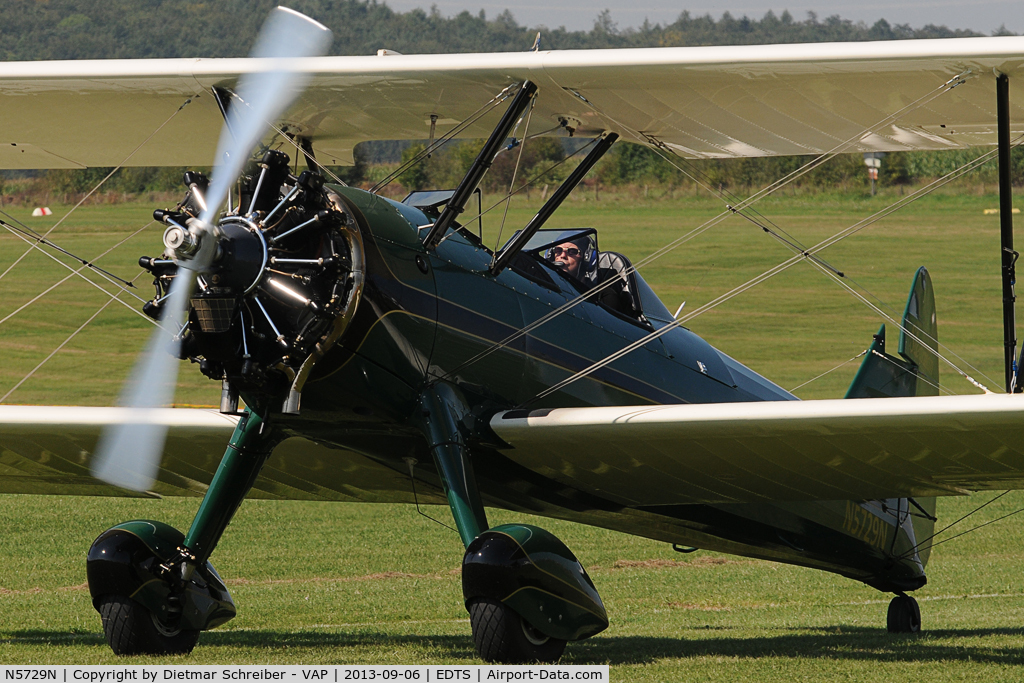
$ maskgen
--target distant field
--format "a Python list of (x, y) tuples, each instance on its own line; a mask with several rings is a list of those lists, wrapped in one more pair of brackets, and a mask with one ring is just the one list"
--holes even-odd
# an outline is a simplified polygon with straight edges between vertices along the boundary
[[(920, 591), (926, 634), (895, 638), (884, 633), (887, 597), (853, 582), (813, 571), (705, 553), (681, 556), (662, 544), (561, 522), (538, 521), (564, 539), (589, 568), (610, 612), (613, 627), (593, 640), (568, 646), (566, 662), (611, 664), (616, 681), (1020, 680), (1024, 656), (1023, 515), (936, 548), (927, 586)], [(188, 663), (475, 662), (459, 584), (460, 543), (454, 535), (403, 506), (248, 501), (213, 558), (240, 605), (239, 618), (204, 636)], [(187, 528), (197, 500), (138, 501), (0, 496), (0, 663), (111, 663), (84, 586), (84, 552), (98, 532), (124, 519), (151, 516)], [(900, 316), (912, 275), (920, 264), (930, 267), (937, 293), (940, 338), (970, 374), (997, 391), (1002, 378), (998, 219), (982, 212), (997, 205), (993, 196), (935, 196), (873, 226), (821, 255)], [(687, 324), (722, 350), (787, 388), (794, 387), (862, 352), (882, 320), (806, 263), (800, 265)], [(120, 304), (112, 304), (3, 402), (105, 405), (112, 402), (152, 326)], [(756, 226), (734, 216), (641, 271), (671, 310), (696, 308), (790, 256), (790, 252)], [(702, 199), (639, 199), (602, 194), (600, 202), (587, 195), (567, 203), (551, 226), (597, 226), (602, 245), (638, 260), (723, 210), (719, 203)], [(106, 295), (75, 277), (0, 325), (0, 396), (6, 394), (103, 304)], [(890, 197), (824, 196), (783, 197), (757, 206), (763, 215), (807, 247), (883, 207)], [(148, 222), (152, 205), (84, 206), (54, 232), (53, 241), (91, 259)], [(68, 272), (34, 253), (0, 280), (0, 320)], [(137, 257), (159, 251), (161, 227), (154, 224), (97, 263), (130, 281), (138, 274)], [(183, 363), (176, 403), (213, 405), (220, 388)], [(853, 362), (796, 392), (804, 398), (840, 397), (857, 368)], [(1011, 494), (955, 528), (965, 528), (1024, 507), (1024, 494)], [(939, 518), (950, 522), (989, 498), (942, 500)], [(512, 206), (503, 239), (533, 215), (537, 194)], [(21, 241), (0, 233), (0, 273), (22, 252)], [(944, 365), (942, 385), (953, 394), (978, 391)], [(29, 219), (25, 209), (7, 210), (42, 232), (66, 210), (55, 206), (51, 218)], [(485, 217), (485, 237), (495, 240), (501, 210)], [(136, 280), (143, 300), (153, 295), (145, 275)], [(491, 522), (512, 521), (510, 515), (494, 512)]]
[[(945, 355), (994, 390), (1001, 384), (1002, 347), (998, 217), (982, 212), (997, 205), (996, 197), (939, 195), (926, 198), (820, 254), (900, 318), (914, 271), (923, 264), (930, 269), (936, 286), (940, 341), (952, 350)], [(882, 319), (810, 265), (802, 263), (688, 323), (688, 327), (725, 352), (789, 389), (851, 358), (866, 348)], [(0, 280), (0, 397), (6, 393), (104, 304), (108, 296), (76, 276), (9, 320), (2, 320), (27, 301), (68, 274), (67, 270), (35, 251)], [(3, 402), (107, 405), (113, 401), (152, 325), (120, 303), (112, 304)], [(792, 252), (747, 220), (733, 216), (642, 269), (642, 274), (673, 312), (684, 301), (689, 312), (788, 258)], [(619, 251), (637, 261), (722, 212), (721, 202), (697, 198), (645, 200), (602, 193), (600, 202), (587, 193), (565, 204), (549, 225), (598, 227), (601, 248)], [(756, 206), (767, 220), (808, 247), (886, 206), (894, 197), (803, 195), (769, 200)], [(91, 260), (151, 221), (152, 205), (82, 206), (50, 236), (66, 249)], [(137, 267), (138, 256), (158, 254), (162, 229), (154, 223), (96, 263), (127, 280), (136, 278), (137, 296), (152, 298), (151, 279)], [(215, 404), (219, 388), (184, 361), (176, 397), (178, 404)], [(857, 367), (852, 363), (797, 392), (803, 398), (841, 397)], [(531, 217), (540, 202), (535, 191), (531, 201), (517, 199), (509, 213), (502, 241)], [(0, 274), (23, 252), (25, 243), (0, 230)], [(24, 207), (12, 213), (42, 233), (67, 210), (55, 205), (53, 217), (31, 219)], [(944, 364), (943, 384), (952, 394), (978, 391)], [(502, 216), (499, 208), (484, 218), (485, 238), (494, 243)], [(123, 293), (120, 298), (137, 310), (142, 303)], [(88, 275), (112, 293), (114, 286)]]

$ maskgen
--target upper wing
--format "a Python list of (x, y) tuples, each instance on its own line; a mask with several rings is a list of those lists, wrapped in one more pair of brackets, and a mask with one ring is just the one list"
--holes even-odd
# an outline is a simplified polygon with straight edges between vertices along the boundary
[(489, 423), (498, 436), (513, 447), (503, 453), (519, 464), (559, 482), (626, 505), (634, 506), (765, 501), (864, 500), (908, 496), (953, 495), (976, 490), (1024, 488), (1024, 397), (1013, 395), (960, 396), (562, 409), (500, 412)]
[[(942, 149), (995, 142), (995, 72), (1024, 77), (1024, 37), (984, 38), (759, 46), (559, 51), (554, 52), (318, 58), (302, 64), (313, 74), (312, 85), (282, 122), (289, 132), (311, 138), (322, 163), (351, 163), (353, 144), (369, 139), (426, 139), (432, 115), (436, 115), (439, 135), (465, 119), (506, 86), (529, 78), (540, 86), (534, 130), (550, 129), (563, 116), (578, 121), (581, 135), (612, 129), (630, 141), (667, 143), (684, 156), (700, 158), (811, 154), (827, 151), (854, 137), (861, 140), (847, 151)], [(222, 121), (209, 89), (216, 85), (231, 87), (241, 74), (267, 67), (247, 58), (5, 63), (0, 82), (0, 168), (40, 168), (125, 165), (209, 165)], [(877, 125), (960, 74), (967, 78), (963, 84), (875, 129)], [(491, 124), (486, 120), (465, 131), (465, 137), (486, 135)], [(1024, 106), (1014, 103), (1010, 119), (1022, 126)]]

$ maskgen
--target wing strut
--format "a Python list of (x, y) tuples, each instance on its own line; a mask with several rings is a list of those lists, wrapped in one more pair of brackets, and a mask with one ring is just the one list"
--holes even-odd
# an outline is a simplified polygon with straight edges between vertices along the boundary
[(490, 167), (512, 128), (523, 113), (537, 90), (537, 86), (529, 81), (525, 81), (513, 101), (455, 191), (445, 208), (424, 239), (423, 244), (428, 249), (433, 248), (462, 211), (485, 173)]
[(1015, 264), (1019, 254), (1013, 248), (1013, 232), (1012, 209), (1010, 143), (1009, 98), (1009, 82), (1007, 74), (1000, 74), (996, 79), (997, 108), (998, 162), (1000, 207), (1001, 251), (1004, 336), (1005, 379), (1007, 393), (1015, 393), (1019, 391), (1016, 386), (1018, 366), (1015, 362)]
[(594, 148), (579, 165), (559, 187), (520, 233), (512, 240), (510, 244), (497, 255), (490, 269), (492, 275), (498, 275), (519, 252), (582, 180), (591, 169), (619, 137), (617, 133), (605, 133), (600, 138)]

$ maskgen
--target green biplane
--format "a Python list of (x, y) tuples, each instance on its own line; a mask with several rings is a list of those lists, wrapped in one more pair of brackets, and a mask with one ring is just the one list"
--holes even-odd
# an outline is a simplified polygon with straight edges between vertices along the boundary
[[(0, 406), (1, 491), (19, 493), (205, 495), (191, 527), (184, 533), (158, 521), (132, 520), (100, 533), (88, 554), (88, 585), (111, 647), (117, 654), (189, 652), (202, 632), (233, 618), (236, 606), (209, 559), (245, 496), (384, 501), (447, 503), (465, 548), (461, 579), (477, 652), (491, 662), (556, 661), (568, 642), (593, 636), (609, 625), (598, 590), (572, 552), (553, 534), (525, 523), (490, 527), (488, 506), (571, 520), (672, 543), (822, 569), (894, 594), (887, 616), (890, 632), (916, 631), (922, 620), (911, 592), (924, 585), (937, 496), (1024, 486), (1023, 399), (1014, 395), (1015, 364), (1007, 363), (1008, 395), (938, 396), (937, 332), (932, 284), (924, 268), (915, 276), (895, 351), (886, 347), (885, 328), (877, 335), (845, 400), (802, 401), (684, 329), (624, 255), (600, 250), (594, 230), (544, 229), (547, 219), (606, 150), (620, 137), (684, 159), (955, 148), (996, 143), (1006, 153), (1024, 113), (1008, 101), (1007, 80), (1024, 74), (1024, 38), (991, 38), (871, 43), (405, 56), (325, 57), (331, 32), (304, 16), (279, 8), (271, 17), (251, 58), (9, 63), (0, 76), (4, 168), (72, 168), (120, 165), (203, 165), (217, 147), (212, 176), (189, 172), (182, 204), (154, 215), (166, 224), (162, 255), (140, 259), (159, 292), (144, 311), (160, 323), (118, 408)], [(525, 116), (592, 141), (586, 157), (529, 224), (497, 250), (459, 221), (483, 175)], [(404, 203), (331, 181), (323, 167), (350, 161), (353, 144), (368, 139), (430, 139), (433, 144), (454, 136), (488, 138), (468, 174), (453, 192), (412, 194)], [(188, 358), (223, 388), (220, 411), (168, 409), (179, 358)], [(1012, 242), (1006, 250), (1010, 313), (1008, 357), (1012, 361)], [(301, 174), (285, 149), (307, 162)]]

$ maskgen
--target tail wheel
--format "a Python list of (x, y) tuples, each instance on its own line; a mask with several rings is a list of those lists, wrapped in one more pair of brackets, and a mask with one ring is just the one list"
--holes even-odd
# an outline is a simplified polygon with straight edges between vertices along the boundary
[(123, 596), (113, 595), (102, 598), (98, 606), (106, 638), (113, 652), (119, 656), (126, 656), (142, 654), (172, 655), (190, 653), (198, 642), (199, 631), (169, 628), (160, 622), (151, 612), (132, 600)]
[(916, 633), (920, 631), (921, 625), (921, 615), (918, 603), (913, 597), (901, 594), (896, 596), (889, 604), (887, 616), (887, 630), (891, 633)]
[(545, 636), (527, 623), (514, 611), (503, 603), (482, 598), (468, 605), (474, 642), (477, 652), (484, 661), (505, 664), (538, 663), (553, 663), (558, 661), (566, 647), (566, 641)]

